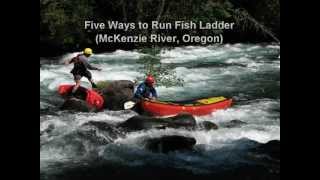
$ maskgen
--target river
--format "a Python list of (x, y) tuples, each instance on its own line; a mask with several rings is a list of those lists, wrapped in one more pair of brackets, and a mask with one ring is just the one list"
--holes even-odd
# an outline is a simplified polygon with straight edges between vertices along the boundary
[[(83, 140), (75, 132), (80, 130), (83, 124), (90, 121), (101, 121), (113, 124), (118, 124), (137, 114), (129, 110), (119, 111), (110, 111), (106, 110), (96, 113), (78, 113), (58, 110), (64, 100), (56, 94), (58, 86), (63, 83), (73, 83), (73, 78), (70, 72), (72, 65), (67, 66), (62, 63), (77, 53), (69, 53), (59, 58), (40, 58), (40, 171), (41, 179), (63, 179), (63, 175), (67, 172), (81, 172), (77, 168), (89, 169), (98, 164), (108, 164), (107, 168), (97, 171), (109, 174), (116, 169), (126, 169), (130, 171), (141, 168), (150, 169), (173, 168), (199, 175), (209, 173), (218, 169), (222, 170), (235, 167), (242, 163), (250, 163), (244, 154), (253, 145), (249, 139), (260, 143), (265, 143), (271, 140), (280, 140), (280, 46), (272, 44), (227, 44), (223, 45), (178, 47), (170, 49), (164, 48), (156, 55), (163, 64), (171, 66), (178, 77), (184, 80), (184, 86), (174, 86), (170, 87), (156, 86), (161, 101), (180, 101), (213, 96), (223, 96), (235, 99), (232, 108), (215, 112), (208, 116), (196, 117), (197, 122), (210, 121), (215, 123), (219, 126), (232, 120), (239, 120), (248, 123), (240, 127), (230, 128), (221, 127), (217, 130), (204, 131), (200, 130), (190, 131), (182, 129), (155, 129), (128, 133), (125, 137), (117, 137), (112, 143), (104, 144)], [(128, 51), (118, 50), (114, 52), (97, 54), (92, 56), (92, 64), (104, 70), (91, 72), (96, 81), (105, 80), (133, 80), (144, 76), (140, 70), (144, 66), (138, 60), (146, 55), (137, 50)], [(198, 153), (174, 152), (167, 154), (152, 153), (144, 148), (142, 140), (146, 138), (163, 136), (164, 135), (181, 135), (194, 137), (196, 141), (195, 149)], [(81, 83), (87, 87), (91, 86), (84, 77)], [(52, 130), (43, 133), (48, 128)]]

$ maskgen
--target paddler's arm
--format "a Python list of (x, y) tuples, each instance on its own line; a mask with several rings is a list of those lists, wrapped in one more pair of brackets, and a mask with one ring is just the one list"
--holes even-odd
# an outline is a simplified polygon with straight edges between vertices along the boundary
[(65, 64), (68, 65), (74, 62), (75, 61), (75, 57), (71, 59), (66, 61)]
[(87, 64), (87, 68), (91, 70), (96, 70), (101, 71), (103, 69), (98, 68), (93, 66), (88, 63)]
[(82, 62), (86, 67), (87, 68), (91, 70), (96, 70), (100, 71), (103, 69), (98, 68), (93, 66), (85, 60), (81, 60)]

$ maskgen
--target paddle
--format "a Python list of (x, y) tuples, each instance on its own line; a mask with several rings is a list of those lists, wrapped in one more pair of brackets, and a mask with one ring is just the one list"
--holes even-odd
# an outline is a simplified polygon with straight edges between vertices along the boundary
[[(132, 101), (128, 101), (124, 103), (124, 108), (125, 110), (133, 108), (137, 103), (137, 102)], [(149, 101), (154, 102), (157, 100), (152, 100), (145, 98), (144, 97), (143, 101)]]
[(128, 101), (124, 103), (124, 109), (127, 110), (133, 108), (136, 104), (136, 103), (132, 101)]

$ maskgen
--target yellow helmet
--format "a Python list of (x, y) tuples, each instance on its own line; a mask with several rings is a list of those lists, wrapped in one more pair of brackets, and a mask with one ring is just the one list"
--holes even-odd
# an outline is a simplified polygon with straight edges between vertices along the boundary
[(92, 55), (93, 53), (91, 48), (85, 48), (83, 52), (84, 54), (88, 55)]

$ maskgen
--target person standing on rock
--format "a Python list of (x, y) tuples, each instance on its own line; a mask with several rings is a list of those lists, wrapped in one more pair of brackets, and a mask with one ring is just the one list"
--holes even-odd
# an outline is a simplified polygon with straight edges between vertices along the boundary
[(151, 100), (156, 100), (158, 97), (157, 92), (154, 87), (155, 83), (155, 80), (153, 76), (149, 75), (148, 75), (144, 82), (142, 83), (138, 86), (136, 91), (134, 97), (138, 99)]
[(71, 60), (66, 62), (67, 65), (73, 63), (74, 65), (74, 66), (70, 73), (72, 73), (73, 74), (76, 85), (73, 88), (72, 93), (75, 93), (79, 87), (80, 85), (80, 81), (83, 76), (87, 78), (90, 82), (92, 86), (92, 88), (96, 88), (97, 87), (92, 78), (92, 76), (89, 70), (96, 70), (101, 71), (101, 69), (93, 66), (89, 64), (88, 59), (93, 53), (91, 48), (85, 48), (83, 52), (84, 53), (78, 54), (75, 58), (74, 56)]

